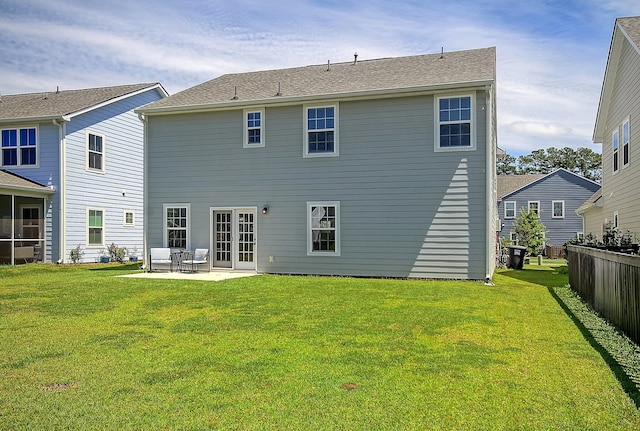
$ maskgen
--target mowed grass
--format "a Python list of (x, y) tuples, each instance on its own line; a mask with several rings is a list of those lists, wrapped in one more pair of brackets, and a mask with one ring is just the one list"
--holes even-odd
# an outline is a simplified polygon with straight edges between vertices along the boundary
[(446, 430), (640, 430), (640, 413), (599, 353), (589, 343), (552, 294), (549, 287), (566, 285), (566, 274), (545, 267), (497, 273), (494, 287), (475, 282), (390, 280), (316, 277), (262, 276), (217, 282), (130, 279), (113, 277), (129, 268), (116, 265), (89, 267), (34, 265), (0, 269), (0, 430), (208, 430), (391, 430), (423, 429)]

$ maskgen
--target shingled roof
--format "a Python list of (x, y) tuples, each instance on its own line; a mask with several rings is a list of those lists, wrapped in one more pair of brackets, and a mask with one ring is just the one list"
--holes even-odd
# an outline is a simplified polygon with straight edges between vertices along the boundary
[(512, 193), (548, 175), (546, 174), (526, 174), (522, 175), (497, 175), (497, 195), (498, 199), (502, 199), (503, 197)]
[(279, 103), (324, 97), (336, 97), (407, 91), (417, 91), (433, 88), (452, 88), (461, 85), (487, 85), (495, 82), (496, 49), (490, 48), (423, 55), (337, 63), (224, 75), (145, 106), (138, 110), (145, 113), (180, 111), (242, 105)]
[(10, 95), (0, 95), (0, 122), (5, 122), (19, 120), (36, 120), (54, 118), (73, 115), (73, 114), (127, 95), (158, 86), (166, 94), (159, 83), (143, 83), (138, 84), (96, 88), (75, 90), (70, 90)]
[(640, 16), (635, 16), (637, 17), (618, 18), (617, 23), (623, 28), (625, 32), (631, 40), (635, 43), (636, 47), (640, 48)]
[(45, 186), (21, 176), (4, 170), (0, 170), (0, 188), (4, 188), (16, 190), (24, 190), (40, 192), (50, 194), (54, 192), (51, 188)]

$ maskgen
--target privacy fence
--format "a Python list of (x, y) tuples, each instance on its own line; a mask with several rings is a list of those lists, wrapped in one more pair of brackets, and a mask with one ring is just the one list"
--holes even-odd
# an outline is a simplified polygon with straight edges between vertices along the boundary
[(615, 325), (636, 343), (640, 344), (640, 256), (619, 253), (587, 247), (568, 245), (568, 253), (569, 281), (572, 289), (578, 293), (583, 300), (610, 322)]

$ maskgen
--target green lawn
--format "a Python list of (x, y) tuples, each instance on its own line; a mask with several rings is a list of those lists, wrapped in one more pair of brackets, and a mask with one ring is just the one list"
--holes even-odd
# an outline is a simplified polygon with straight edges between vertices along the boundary
[(640, 413), (603, 357), (560, 304), (552, 288), (567, 283), (566, 271), (534, 265), (523, 271), (502, 271), (495, 276), (495, 287), (475, 282), (390, 280), (312, 277), (262, 276), (215, 282), (113, 278), (129, 268), (117, 265), (79, 266), (31, 265), (0, 270), (0, 430), (161, 430), (252, 429), (285, 430), (388, 430), (399, 429), (469, 430), (640, 430)]

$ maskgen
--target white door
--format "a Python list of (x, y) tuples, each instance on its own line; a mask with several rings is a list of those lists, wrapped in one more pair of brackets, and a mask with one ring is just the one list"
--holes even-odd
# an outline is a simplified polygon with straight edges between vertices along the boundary
[(252, 270), (256, 270), (256, 234), (255, 229), (256, 209), (226, 209), (224, 210), (213, 210), (212, 222), (213, 242), (213, 267)]

